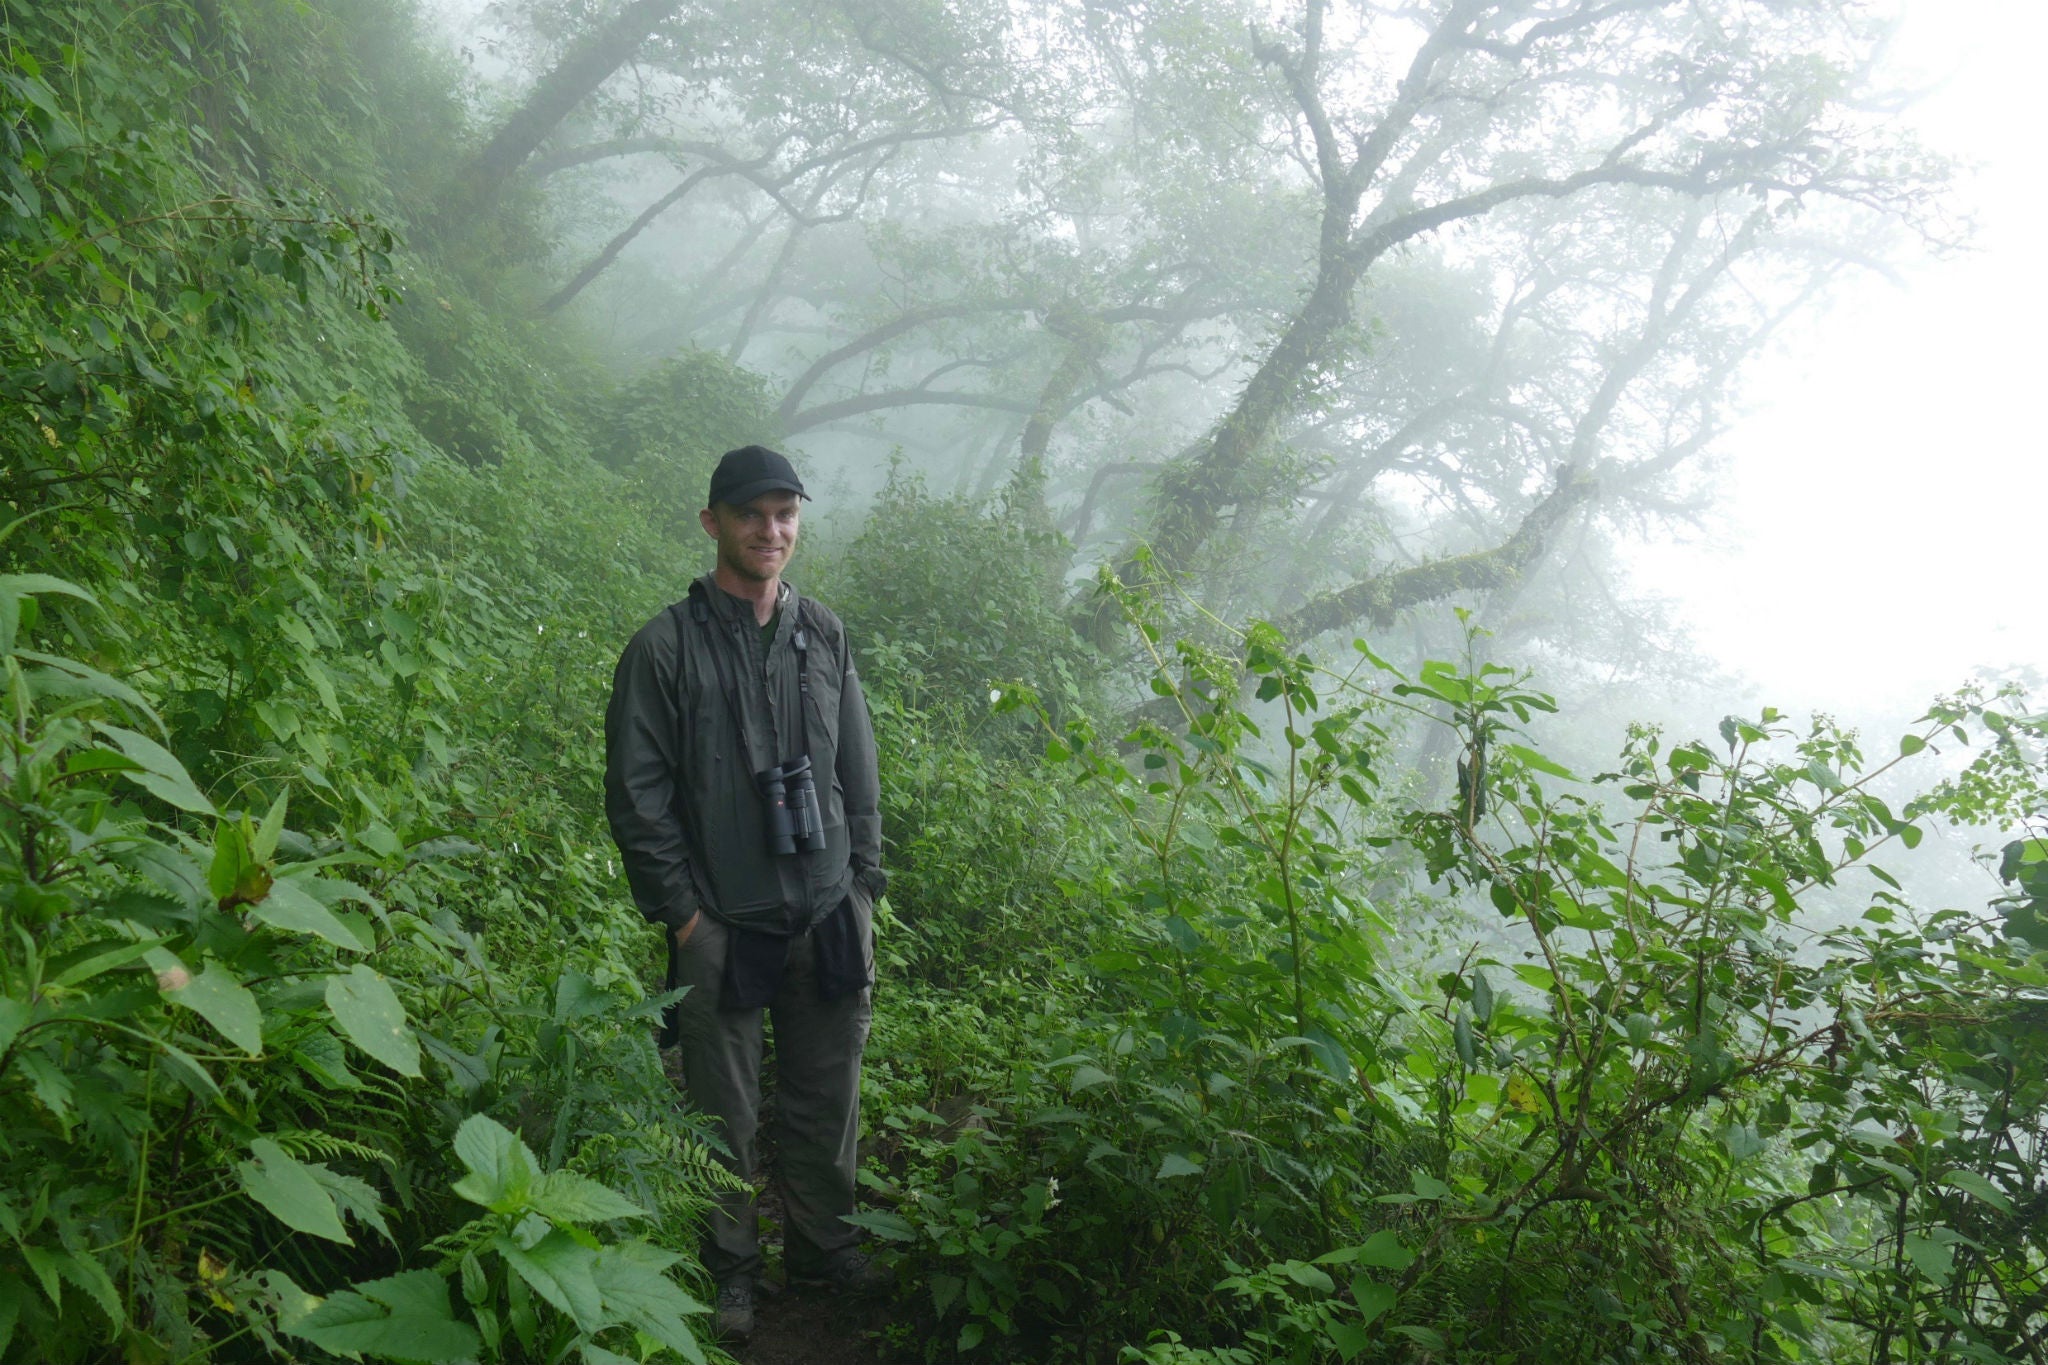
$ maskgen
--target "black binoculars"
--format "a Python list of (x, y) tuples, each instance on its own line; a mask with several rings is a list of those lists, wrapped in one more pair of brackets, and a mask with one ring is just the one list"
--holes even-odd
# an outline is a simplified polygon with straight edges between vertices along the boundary
[(810, 757), (801, 754), (755, 776), (762, 795), (770, 850), (776, 855), (791, 855), (799, 851), (822, 851), (827, 847)]

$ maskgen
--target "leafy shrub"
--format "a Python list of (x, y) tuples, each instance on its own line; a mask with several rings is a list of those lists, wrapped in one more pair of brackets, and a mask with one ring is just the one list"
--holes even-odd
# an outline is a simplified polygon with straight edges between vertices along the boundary
[[(927, 1117), (870, 1227), (904, 1246), (947, 1325), (931, 1349), (1042, 1356), (1047, 1338), (1132, 1341), (1127, 1360), (1398, 1360), (1415, 1351), (1479, 1359), (1549, 1359), (2020, 1358), (2042, 1315), (2028, 1288), (2041, 1262), (2039, 1145), (2048, 1131), (2048, 1090), (2040, 1082), (2048, 977), (2030, 937), (2048, 802), (2042, 720), (1972, 699), (1935, 710), (1892, 761), (1868, 767), (1856, 742), (1824, 722), (1794, 734), (1775, 715), (1724, 723), (1719, 746), (1635, 737), (1604, 791), (1582, 784), (1515, 733), (1555, 703), (1503, 669), (1429, 663), (1412, 679), (1365, 655), (1384, 687), (1362, 694), (1257, 627), (1235, 666), (1269, 711), (1242, 709), (1232, 663), (1186, 647), (1157, 683), (1184, 708), (1185, 734), (1140, 726), (1130, 760), (1079, 721), (1057, 729), (1051, 752), (1099, 791), (1135, 857), (1069, 889), (1101, 914), (1084, 978), (1050, 981), (1005, 1074), (987, 1077), (969, 1131)], [(1891, 843), (1910, 849), (1933, 814), (2033, 824), (2005, 860), (2018, 894), (1991, 912), (1915, 912), (1869, 854)], [(1443, 888), (1477, 890), (1505, 920), (1500, 940), (1433, 976), (1410, 976), (1362, 892), (1405, 847)], [(1467, 776), (1454, 808), (1375, 816), (1376, 716), (1396, 706), (1459, 728)], [(1897, 812), (1870, 783), (1975, 715), (1998, 739), (1964, 778)], [(1863, 920), (1817, 935), (1801, 923), (1800, 898), (1865, 866), (1877, 885)]]

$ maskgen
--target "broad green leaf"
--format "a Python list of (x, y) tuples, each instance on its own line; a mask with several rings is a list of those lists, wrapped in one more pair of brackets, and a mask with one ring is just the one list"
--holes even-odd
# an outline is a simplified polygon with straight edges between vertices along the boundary
[(259, 899), (269, 886), (268, 873), (252, 855), (250, 847), (251, 833), (244, 818), (220, 820), (215, 827), (214, 852), (207, 873), (208, 887), (215, 898), (225, 904), (231, 900), (248, 901)]
[(269, 1138), (257, 1138), (249, 1144), (255, 1160), (239, 1163), (238, 1171), (243, 1187), (250, 1197), (294, 1230), (352, 1246), (332, 1198), (307, 1166), (290, 1156)]
[(221, 1095), (218, 1086), (204, 1066), (183, 1049), (167, 1042), (160, 1042), (163, 1052), (163, 1060), (169, 1073), (196, 1097), (203, 1101), (212, 1101)]
[(163, 949), (152, 949), (146, 956), (153, 966), (158, 964), (160, 954), (176, 965), (174, 971), (158, 966), (158, 985), (165, 998), (199, 1014), (229, 1041), (253, 1057), (262, 1052), (261, 1013), (254, 997), (230, 970), (209, 958), (203, 971), (194, 977)]
[(1297, 1261), (1287, 1261), (1281, 1267), (1286, 1275), (1297, 1284), (1324, 1294), (1334, 1293), (1337, 1286), (1327, 1272), (1313, 1265)]
[[(103, 973), (139, 960), (165, 940), (149, 939), (144, 941), (105, 940), (82, 947), (53, 960), (45, 966), (47, 984), (58, 987), (77, 986)], [(0, 1041), (0, 1048), (4, 1048), (4, 1041)]]
[(33, 1245), (20, 1246), (21, 1255), (36, 1275), (53, 1307), (62, 1310), (62, 1282), (66, 1280), (86, 1291), (112, 1324), (119, 1328), (125, 1321), (119, 1294), (103, 1267), (87, 1253)]
[(512, 1238), (500, 1234), (491, 1246), (543, 1298), (573, 1319), (582, 1332), (596, 1333), (604, 1324), (603, 1301), (592, 1274), (598, 1253), (582, 1245), (559, 1228), (524, 1250)]
[(285, 1271), (272, 1269), (262, 1273), (260, 1280), (275, 1302), (279, 1325), (287, 1332), (294, 1333), (307, 1316), (321, 1305), (322, 1299), (303, 1290)]
[(305, 1163), (306, 1168), (333, 1200), (344, 1221), (350, 1216), (368, 1226), (394, 1246), (396, 1242), (383, 1216), (381, 1199), (375, 1188), (360, 1178), (333, 1171), (321, 1163)]
[(346, 1037), (367, 1053), (404, 1076), (420, 1077), (420, 1044), (393, 989), (383, 977), (367, 965), (358, 963), (348, 973), (329, 976), (326, 988), (326, 1002)]
[(265, 897), (250, 907), (250, 912), (257, 920), (286, 931), (313, 935), (351, 952), (364, 952), (364, 944), (334, 914), (327, 906), (312, 896), (295, 877), (281, 876), (273, 881)]
[(211, 816), (216, 814), (213, 804), (196, 786), (181, 763), (161, 745), (141, 734), (102, 722), (94, 722), (95, 729), (110, 738), (126, 756), (142, 765), (142, 771), (125, 774), (140, 785), (170, 804), (190, 812)]
[(1576, 775), (1568, 769), (1528, 747), (1516, 744), (1501, 745), (1503, 751), (1533, 770), (1552, 776), (1572, 781), (1577, 781)]
[(1417, 1198), (1423, 1200), (1431, 1200), (1447, 1198), (1452, 1194), (1452, 1189), (1446, 1183), (1427, 1173), (1418, 1170), (1411, 1172), (1411, 1186)]
[(1398, 1271), (1405, 1269), (1414, 1259), (1414, 1253), (1402, 1245), (1397, 1234), (1389, 1229), (1382, 1229), (1369, 1237), (1358, 1249), (1357, 1264)]
[(4, 1052), (19, 1032), (28, 1022), (32, 1014), (32, 1008), (28, 1002), (12, 996), (0, 996), (0, 1054)]
[(1159, 1168), (1155, 1175), (1155, 1179), (1168, 1179), (1200, 1174), (1202, 1169), (1200, 1165), (1181, 1154), (1169, 1152), (1165, 1155)]
[(1354, 1300), (1360, 1311), (1362, 1325), (1368, 1325), (1386, 1313), (1396, 1302), (1397, 1294), (1393, 1287), (1359, 1276), (1352, 1281), (1351, 1288)]
[(1346, 1323), (1328, 1323), (1325, 1329), (1330, 1340), (1344, 1361), (1349, 1362), (1362, 1352), (1369, 1340), (1369, 1334), (1361, 1327)]
[(53, 594), (69, 596), (98, 607), (97, 599), (86, 590), (65, 580), (41, 573), (0, 575), (0, 590), (24, 595)]
[[(18, 659), (37, 664), (67, 679), (71, 689), (121, 702), (136, 713), (155, 721), (156, 715), (141, 695), (126, 684), (74, 660), (18, 648), (14, 652)], [(37, 689), (40, 693), (47, 684), (39, 683)]]
[(387, 1360), (430, 1365), (470, 1360), (483, 1345), (475, 1330), (453, 1316), (446, 1282), (430, 1270), (412, 1270), (332, 1295), (287, 1330), (328, 1352), (357, 1352)]
[(502, 1214), (527, 1210), (542, 1179), (537, 1160), (523, 1140), (488, 1116), (476, 1114), (466, 1119), (455, 1134), (454, 1151), (470, 1173), (455, 1182), (453, 1190), (463, 1198)]
[(891, 1241), (910, 1242), (916, 1240), (916, 1231), (909, 1222), (899, 1215), (891, 1212), (866, 1212), (843, 1216), (843, 1220)]
[(1907, 1257), (1924, 1277), (1938, 1284), (1945, 1284), (1953, 1270), (1955, 1249), (1953, 1245), (1927, 1238), (1909, 1234), (1904, 1239), (1904, 1250)]
[(1109, 1084), (1113, 1078), (1106, 1072), (1095, 1066), (1085, 1064), (1075, 1068), (1069, 1080), (1070, 1092), (1077, 1093), (1096, 1086)]
[(649, 1216), (646, 1210), (603, 1184), (572, 1171), (559, 1170), (544, 1176), (531, 1201), (532, 1209), (552, 1221), (579, 1224)]
[(2009, 1198), (1985, 1177), (1974, 1171), (1959, 1168), (1950, 1170), (1941, 1176), (1938, 1183), (1949, 1185), (2003, 1212), (2010, 1213), (2013, 1207)]
[(1485, 1025), (1490, 1023), (1495, 1005), (1495, 996), (1490, 983), (1484, 972), (1475, 969), (1472, 978), (1472, 1003), (1474, 1015), (1480, 1024)]
[(702, 1350), (684, 1318), (709, 1311), (677, 1286), (665, 1273), (677, 1258), (641, 1242), (626, 1242), (602, 1248), (597, 1254), (592, 1274), (608, 1312), (682, 1355), (694, 1365), (706, 1365)]
[(568, 1023), (602, 1013), (611, 1008), (612, 1002), (610, 995), (596, 985), (582, 972), (572, 969), (563, 971), (557, 979), (554, 1008), (554, 1020), (558, 1023)]

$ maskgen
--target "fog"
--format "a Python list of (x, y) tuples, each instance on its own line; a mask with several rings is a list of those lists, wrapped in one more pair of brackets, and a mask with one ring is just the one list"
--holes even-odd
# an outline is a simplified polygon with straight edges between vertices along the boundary
[(2042, 507), (2048, 506), (2048, 443), (2039, 398), (2048, 352), (2038, 320), (2048, 308), (2048, 269), (2038, 248), (2048, 162), (2029, 120), (2015, 117), (2017, 96), (2032, 80), (2030, 56), (2048, 36), (2048, 15), (2040, 7), (1984, 0), (1911, 5), (1893, 59), (1930, 88), (1903, 116), (1936, 145), (1976, 163), (1962, 175), (1956, 193), (1977, 222), (1967, 253), (1905, 264), (1896, 284), (1865, 276), (1852, 295), (1778, 347), (1747, 386), (1755, 411), (1728, 440), (1719, 503), (1704, 535), (1646, 543), (1631, 556), (1639, 583), (1670, 595), (1695, 628), (1695, 647), (1749, 681), (1756, 696), (1788, 708), (1825, 707), (1902, 721), (1967, 678), (2048, 677), (2048, 615), (2041, 598)]
[[(2027, 680), (2048, 667), (2048, 636), (2032, 603), (2033, 520), (2048, 482), (2028, 404), (2042, 355), (2034, 318), (2048, 295), (2028, 230), (2038, 220), (2040, 156), (2005, 106), (2047, 21), (2024, 6), (1916, 0), (1826, 134), (1874, 148), (1902, 135), (1891, 190), (1822, 193), (1782, 233), (1781, 249), (1742, 247), (1717, 279), (1705, 253), (1740, 226), (1725, 202), (1714, 205), (1688, 258), (1674, 245), (1662, 269), (1694, 270), (1707, 303), (1641, 372), (1614, 370), (1636, 323), (1613, 303), (1651, 286), (1664, 222), (1500, 212), (1432, 233), (1375, 267), (1360, 298), (1375, 334), (1308, 417), (1277, 430), (1296, 458), (1334, 462), (1293, 497), (1239, 506), (1202, 561), (1204, 607), (1230, 620), (1256, 614), (1307, 625), (1311, 602), (1450, 554), (1486, 554), (1516, 532), (1564, 461), (1603, 461), (1603, 493), (1551, 534), (1537, 565), (1511, 587), (1420, 597), (1393, 633), (1410, 660), (1453, 647), (1447, 605), (1474, 604), (1503, 656), (1540, 667), (1593, 726), (1572, 742), (1609, 748), (1631, 716), (1704, 730), (1729, 709), (1822, 709), (1877, 730), (1894, 729), (1967, 680)], [(869, 171), (875, 191), (816, 181), (812, 224), (783, 238), (766, 194), (715, 174), (675, 209), (677, 172), (656, 155), (615, 158), (547, 182), (563, 227), (550, 305), (637, 368), (691, 345), (723, 350), (817, 413), (908, 385), (988, 393), (1007, 412), (912, 404), (798, 426), (784, 440), (822, 492), (813, 543), (844, 545), (890, 469), (919, 473), (934, 494), (991, 499), (1015, 473), (1027, 413), (1064, 345), (1047, 316), (919, 329), (819, 374), (807, 366), (888, 314), (887, 295), (972, 298), (1003, 287), (1052, 299), (1075, 285), (1058, 270), (1108, 269), (1133, 249), (1133, 194), (1172, 214), (1138, 179), (1104, 199), (1032, 183), (1048, 153), (992, 86), (957, 102), (975, 135), (939, 137)], [(1313, 204), (1283, 208), (1318, 178), (1300, 138), (1261, 169), (1229, 121), (1190, 134), (1213, 149), (1186, 162), (1190, 175), (1269, 177), (1262, 209), (1186, 219), (1193, 232), (1241, 231), (1244, 307), (1214, 303), (1204, 321), (1105, 346), (1091, 363), (1158, 356), (1158, 375), (1065, 408), (1042, 445), (1049, 513), (1074, 541), (1073, 585), (1173, 519), (1126, 470), (1161, 468), (1210, 442), (1311, 277)], [(653, 60), (614, 79), (612, 105), (560, 134), (559, 145), (651, 130), (690, 141), (677, 166), (703, 176), (749, 149), (755, 129)], [(561, 49), (524, 7), (444, 0), (437, 13), (468, 61), (479, 106), (494, 118)], [(1357, 45), (1324, 82), (1330, 118), (1368, 127), (1422, 30), (1348, 11), (1330, 18), (1331, 46)], [(1596, 143), (1623, 110), (1584, 103), (1525, 113), (1553, 141)], [(1175, 99), (1171, 77), (1121, 75), (1125, 86), (1081, 84), (1113, 112), (1072, 126), (1114, 153), (1120, 92)], [(1482, 401), (1403, 452), (1398, 442), (1461, 382)], [(1077, 62), (1072, 36), (1021, 12), (1010, 16), (1048, 62)], [(1921, 198), (1913, 138), (1958, 168)], [(1497, 125), (1471, 163), (1540, 153)], [(718, 298), (767, 280), (735, 338)], [(1004, 231), (1040, 260), (972, 261)], [(1565, 343), (1516, 358), (1517, 325)], [(1261, 119), (1299, 119), (1270, 78)], [(1594, 421), (1603, 366), (1621, 401)], [(1094, 164), (1110, 180), (1147, 173), (1111, 159)]]

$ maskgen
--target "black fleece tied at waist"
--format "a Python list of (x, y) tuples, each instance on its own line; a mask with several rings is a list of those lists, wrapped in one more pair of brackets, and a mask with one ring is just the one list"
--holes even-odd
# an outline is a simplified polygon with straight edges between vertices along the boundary
[[(760, 1008), (771, 1004), (781, 984), (789, 938), (756, 931), (729, 929), (728, 949), (721, 987), (720, 1009), (733, 1010)], [(829, 1001), (870, 985), (867, 958), (849, 896), (808, 931), (814, 936), (814, 974), (821, 1000)], [(681, 1005), (676, 1001), (663, 1010), (657, 1046), (670, 1049), (682, 1042)], [(671, 940), (667, 990), (674, 991), (681, 984), (677, 949)]]
[[(790, 940), (786, 937), (745, 929), (730, 930), (719, 1008), (729, 1011), (756, 1009), (771, 1004), (780, 989)], [(814, 949), (814, 973), (820, 1000), (830, 1001), (864, 988), (869, 984), (866, 957), (850, 895), (810, 928)]]

